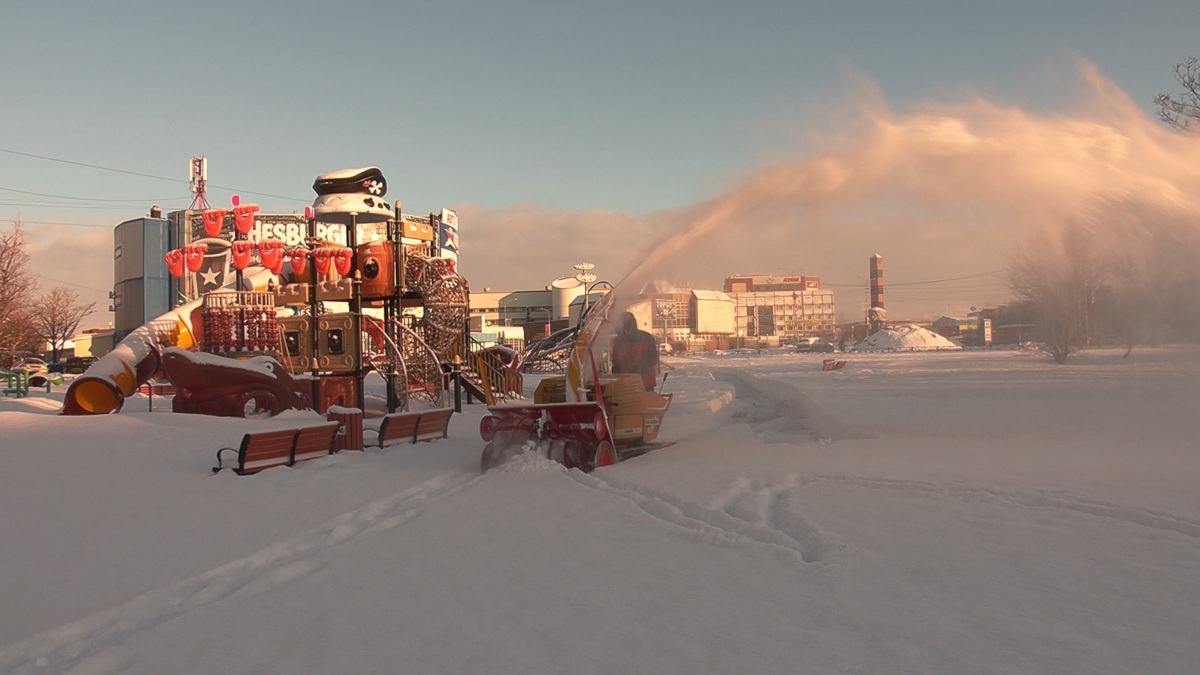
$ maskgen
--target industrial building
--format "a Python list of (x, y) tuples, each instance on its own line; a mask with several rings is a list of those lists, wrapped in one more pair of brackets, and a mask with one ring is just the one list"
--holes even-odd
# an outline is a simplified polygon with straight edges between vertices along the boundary
[(753, 338), (758, 342), (785, 343), (802, 336), (821, 336), (832, 337), (837, 333), (834, 291), (820, 288), (820, 278), (812, 276), (735, 275), (724, 279), (724, 291), (733, 299), (735, 306), (735, 330), (738, 337)]
[[(484, 342), (503, 342), (513, 346), (575, 324), (588, 305), (594, 303), (610, 290), (606, 283), (587, 287), (588, 293), (585, 298), (585, 285), (570, 277), (555, 280), (542, 289), (495, 291), (490, 288), (470, 292), (470, 311), (471, 331), (476, 340)], [(728, 338), (733, 335), (733, 300), (720, 291), (698, 291), (658, 286), (652, 292), (643, 292), (634, 297), (627, 310), (634, 314), (640, 328), (654, 335), (659, 343), (678, 345), (686, 349), (689, 343), (696, 344), (721, 340), (726, 347)]]
[(147, 321), (165, 313), (173, 306), (173, 299), (178, 291), (176, 280), (171, 277), (164, 261), (164, 255), (177, 245), (177, 238), (170, 224), (156, 207), (145, 217), (125, 221), (116, 226), (114, 233), (114, 287), (110, 297), (113, 312), (114, 344)]

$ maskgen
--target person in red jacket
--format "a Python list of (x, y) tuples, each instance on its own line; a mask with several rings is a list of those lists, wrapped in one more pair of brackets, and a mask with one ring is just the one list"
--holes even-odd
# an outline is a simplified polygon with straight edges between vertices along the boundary
[(658, 351), (656, 342), (651, 334), (638, 328), (635, 316), (630, 312), (625, 312), (618, 318), (616, 335), (611, 346), (612, 367), (613, 373), (632, 373), (639, 374), (647, 391), (653, 390), (656, 385), (658, 360)]

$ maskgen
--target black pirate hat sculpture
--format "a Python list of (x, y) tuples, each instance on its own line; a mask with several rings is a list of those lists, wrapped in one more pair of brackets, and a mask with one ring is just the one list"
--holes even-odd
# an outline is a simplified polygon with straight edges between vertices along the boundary
[(394, 210), (383, 197), (386, 193), (386, 180), (377, 166), (354, 169), (346, 169), (318, 176), (312, 187), (318, 196), (313, 205), (316, 219), (323, 222), (349, 223), (352, 216), (359, 223), (380, 222), (394, 218)]

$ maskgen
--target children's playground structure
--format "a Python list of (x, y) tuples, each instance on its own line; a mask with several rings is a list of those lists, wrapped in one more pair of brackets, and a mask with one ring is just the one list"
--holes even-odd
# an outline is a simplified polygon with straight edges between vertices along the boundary
[[(386, 181), (376, 166), (321, 175), (312, 185), (318, 197), (305, 211), (307, 237), (296, 243), (268, 236), (270, 228), (253, 228), (260, 207), (235, 200), (232, 208), (190, 212), (197, 238), (164, 256), (170, 274), (198, 273), (215, 252), (234, 269), (230, 284), (203, 294), (140, 326), (69, 385), (62, 415), (114, 414), (142, 383), (161, 377), (176, 386), (173, 411), (228, 416), (311, 408), (323, 413), (332, 406), (365, 409), (365, 379), (372, 374), (384, 378), (388, 413), (404, 410), (422, 398), (433, 406), (445, 405), (449, 364), (469, 362), (468, 284), (438, 245), (439, 230), (458, 225), (453, 211), (416, 217), (385, 201)], [(323, 237), (331, 224), (345, 226), (345, 242)]]
[[(642, 374), (609, 374), (606, 360), (595, 355), (611, 336), (607, 326), (616, 306), (616, 288), (584, 312), (575, 328), (547, 338), (565, 373), (541, 380), (532, 403), (521, 397), (521, 358), (502, 347), (474, 349), (470, 341), (468, 284), (438, 245), (448, 224), (458, 229), (454, 212), (413, 217), (381, 199), (387, 187), (379, 168), (367, 167), (318, 176), (313, 186), (318, 196), (305, 213), (307, 237), (290, 241), (266, 235), (278, 229), (254, 226), (259, 206), (234, 202), (233, 208), (196, 210), (190, 242), (163, 256), (169, 272), (177, 278), (187, 272), (215, 279), (234, 269), (232, 282), (209, 291), (137, 328), (69, 385), (61, 414), (80, 415), (117, 413), (127, 398), (152, 379), (167, 379), (174, 388), (173, 412), (239, 417), (303, 408), (338, 415), (346, 408), (365, 412), (365, 379), (373, 374), (384, 379), (388, 415), (423, 399), (426, 407), (445, 408), (447, 382), (467, 387), (490, 406), (479, 427), (485, 446), (480, 463), (485, 471), (530, 448), (569, 467), (589, 471), (664, 445), (655, 441), (672, 396), (647, 388)], [(345, 226), (345, 242), (330, 239), (330, 224)]]

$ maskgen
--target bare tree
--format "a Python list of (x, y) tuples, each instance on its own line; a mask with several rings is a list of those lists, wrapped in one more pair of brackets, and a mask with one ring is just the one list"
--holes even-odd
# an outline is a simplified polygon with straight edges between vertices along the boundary
[(1063, 229), (1059, 242), (1044, 238), (1031, 244), (1014, 256), (1009, 273), (1010, 287), (1019, 299), (1030, 304), (1042, 341), (1042, 349), (1058, 363), (1064, 363), (1084, 344), (1089, 328), (1092, 304), (1105, 279), (1103, 267), (1086, 230), (1078, 225), (1070, 225)]
[(50, 345), (52, 361), (58, 361), (66, 342), (73, 337), (83, 319), (94, 311), (95, 302), (84, 305), (80, 303), (76, 292), (65, 287), (60, 286), (52, 289), (50, 293), (40, 298), (37, 304), (37, 310), (33, 315), (34, 328), (38, 336)]
[(32, 301), (36, 288), (35, 280), (28, 270), (29, 255), (26, 251), (20, 221), (16, 220), (10, 229), (0, 230), (0, 364), (11, 365), (14, 356), (23, 352), (37, 350), (37, 338), (30, 324)]
[(1153, 101), (1158, 106), (1160, 119), (1169, 126), (1182, 130), (1190, 130), (1195, 125), (1200, 125), (1200, 61), (1195, 57), (1190, 57), (1175, 66), (1175, 73), (1178, 83), (1183, 87), (1183, 91), (1175, 94), (1159, 93)]
[(1121, 320), (1127, 343), (1127, 357), (1140, 336), (1151, 348), (1161, 345), (1163, 329), (1167, 322), (1169, 301), (1178, 287), (1187, 283), (1187, 274), (1193, 265), (1196, 248), (1182, 228), (1167, 228), (1160, 221), (1158, 229), (1142, 231), (1141, 236), (1127, 237), (1125, 246), (1115, 254), (1112, 267)]
[(1200, 233), (1191, 214), (1149, 208), (1144, 204), (1117, 199), (1105, 203), (1103, 218), (1092, 224), (1097, 233), (1095, 240), (1102, 249), (1101, 259), (1110, 272), (1108, 294), (1109, 329), (1122, 337), (1128, 349), (1126, 355), (1138, 344), (1156, 347), (1166, 340), (1188, 339), (1200, 323), (1200, 279), (1195, 262), (1200, 256)]

